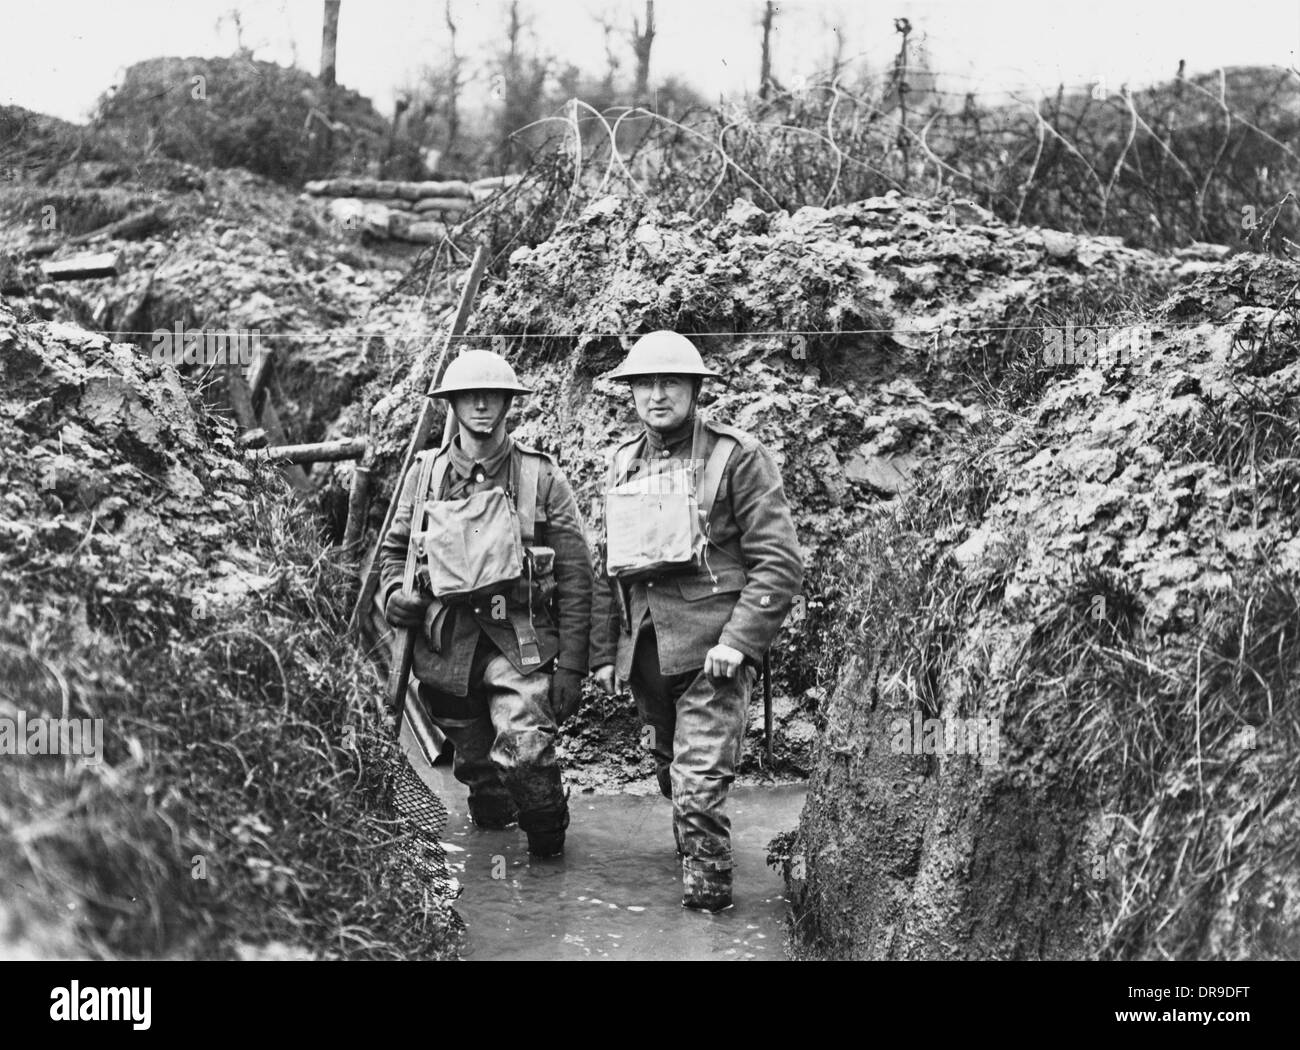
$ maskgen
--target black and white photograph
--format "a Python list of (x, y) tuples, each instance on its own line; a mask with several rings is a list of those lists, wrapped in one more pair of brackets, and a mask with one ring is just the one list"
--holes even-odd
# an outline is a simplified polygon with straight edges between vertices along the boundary
[(1253, 1026), (1267, 1015), (1252, 966), (1300, 960), (1300, 4), (1004, 0), (200, 0), (0, 1), (0, 958), (40, 978), (37, 1019), (169, 1032), (164, 991), (139, 974), (179, 974), (196, 962), (234, 990), (340, 972), (382, 998), (418, 995), (462, 962), (691, 962), (876, 963), (911, 996), (923, 960), (998, 982), (999, 964), (1081, 963), (1116, 987), (1085, 998), (1100, 1029)]

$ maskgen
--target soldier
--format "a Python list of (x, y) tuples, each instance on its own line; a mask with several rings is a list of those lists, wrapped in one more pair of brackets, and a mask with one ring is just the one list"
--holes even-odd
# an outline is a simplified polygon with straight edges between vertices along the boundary
[[(532, 512), (536, 546), (523, 536), (530, 573), (503, 593), (442, 602), (425, 588), (415, 598), (402, 594), (402, 576), (421, 471), (414, 465), (405, 478), (396, 515), (381, 548), (381, 576), (387, 620), (396, 626), (420, 628), (413, 663), (419, 696), (454, 747), (453, 775), (469, 788), (469, 815), (478, 827), (500, 829), (516, 822), (527, 833), (529, 853), (544, 858), (562, 853), (569, 815), (554, 747), (557, 728), (577, 708), (587, 667), (593, 576), (583, 523), (569, 484), (552, 458), (508, 436), (504, 423), (514, 395), (526, 393), (509, 364), (496, 354), (478, 350), (464, 352), (449, 365), (443, 383), (432, 395), (448, 399), (460, 429), (454, 440), (433, 454), (430, 500), (461, 500), (493, 488), (506, 490), (522, 522)], [(530, 486), (536, 499), (524, 506)]]
[[(687, 466), (702, 499), (716, 493), (707, 517), (707, 543), (695, 564), (660, 572), (611, 576), (603, 565), (608, 588), (597, 588), (594, 604), (591, 662), (598, 685), (608, 694), (615, 690), (615, 675), (629, 683), (654, 756), (661, 793), (672, 800), (674, 834), (682, 860), (683, 906), (715, 912), (731, 905), (733, 860), (725, 798), (740, 760), (749, 699), (765, 653), (801, 589), (803, 572), (799, 547), (779, 469), (767, 449), (750, 433), (702, 418), (695, 408), (704, 377), (714, 377), (689, 339), (675, 332), (657, 331), (640, 338), (610, 378), (628, 381), (643, 431), (616, 449), (609, 479), (611, 489), (630, 478), (663, 476)], [(608, 512), (602, 556), (608, 560), (612, 537)]]

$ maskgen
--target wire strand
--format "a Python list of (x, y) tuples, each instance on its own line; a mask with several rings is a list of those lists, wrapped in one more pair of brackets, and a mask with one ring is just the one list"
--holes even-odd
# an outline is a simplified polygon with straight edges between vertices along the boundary
[[(761, 338), (775, 336), (841, 336), (860, 335), (951, 336), (974, 333), (1060, 330), (1068, 327), (1098, 329), (1146, 326), (1156, 330), (1210, 326), (1233, 327), (1234, 321), (1170, 321), (1143, 317), (1116, 323), (1068, 322), (1053, 324), (974, 326), (953, 328), (910, 328), (890, 327), (838, 329), (778, 329), (735, 331), (691, 331), (682, 333), (694, 337)], [(614, 331), (609, 330), (587, 331), (515, 332), (498, 331), (452, 335), (452, 341), (495, 339), (514, 341), (548, 339), (581, 339), (638, 337), (647, 333), (643, 330)], [(317, 331), (266, 333), (251, 329), (233, 330), (209, 330), (196, 328), (183, 330), (181, 335), (247, 335), (256, 331), (258, 340), (279, 339), (333, 339), (355, 334), (363, 338), (387, 338), (385, 333), (343, 328)], [(158, 329), (154, 331), (104, 330), (95, 333), (104, 336), (156, 336), (160, 333), (175, 336), (171, 329)]]

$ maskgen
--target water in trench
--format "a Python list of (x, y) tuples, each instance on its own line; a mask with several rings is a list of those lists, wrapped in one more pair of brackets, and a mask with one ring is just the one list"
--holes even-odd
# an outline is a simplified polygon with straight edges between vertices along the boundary
[(768, 843), (777, 833), (795, 828), (806, 790), (801, 786), (733, 788), (728, 800), (736, 862), (733, 908), (713, 916), (681, 908), (680, 872), (671, 829), (671, 805), (659, 795), (573, 795), (564, 857), (545, 861), (529, 860), (525, 835), (516, 828), (492, 832), (475, 828), (467, 816), (464, 787), (455, 781), (448, 766), (440, 764), (431, 771), (451, 818), (444, 837), (452, 870), (465, 888), (455, 907), (469, 925), (464, 955), (469, 960), (680, 959), (784, 959), (784, 884), (778, 872), (765, 864)]

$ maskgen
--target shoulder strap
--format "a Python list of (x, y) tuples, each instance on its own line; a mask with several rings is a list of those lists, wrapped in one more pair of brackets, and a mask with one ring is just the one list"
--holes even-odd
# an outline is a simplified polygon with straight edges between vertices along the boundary
[(607, 489), (612, 489), (626, 480), (624, 475), (628, 466), (634, 457), (633, 452), (644, 443), (646, 436), (642, 433), (617, 447), (611, 460)]
[(424, 490), (424, 499), (432, 498), (436, 500), (442, 500), (443, 487), (450, 462), (450, 457), (445, 455), (440, 456), (435, 453), (433, 470), (429, 486)]
[(734, 438), (728, 435), (719, 435), (716, 443), (705, 466), (697, 497), (697, 505), (705, 521), (709, 518), (713, 504), (716, 499), (723, 472), (733, 450), (737, 447), (738, 443)]
[(412, 507), (412, 515), (403, 580), (403, 590), (408, 595), (414, 593), (416, 572), (418, 565), (418, 554), (420, 546), (417, 537), (422, 530), (426, 503), (431, 487), (439, 499), (442, 479), (446, 472), (448, 457), (439, 455), (440, 450), (419, 452), (414, 465), (418, 467), (417, 485)]
[(519, 457), (516, 505), (520, 523), (521, 540), (524, 545), (532, 545), (535, 535), (536, 509), (537, 496), (541, 461), (543, 457), (539, 454), (521, 451), (517, 448), (515, 454)]

